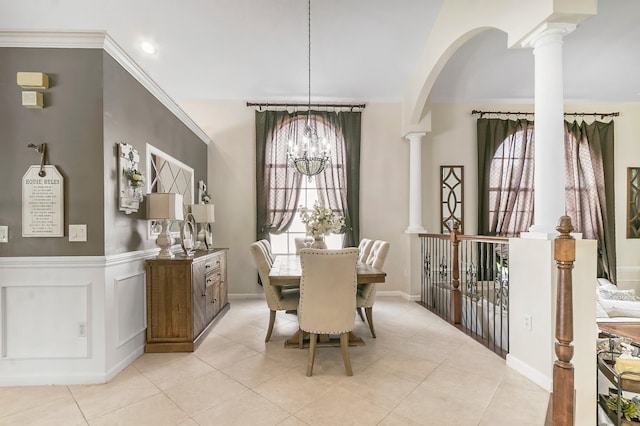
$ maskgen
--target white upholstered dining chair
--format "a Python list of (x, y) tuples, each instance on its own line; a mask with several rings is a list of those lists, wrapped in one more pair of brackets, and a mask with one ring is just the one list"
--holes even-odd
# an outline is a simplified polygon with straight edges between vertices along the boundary
[(300, 300), (298, 310), (298, 317), (300, 328), (300, 338), (301, 342), (305, 331), (309, 333), (310, 339), (307, 373), (311, 377), (314, 363), (317, 338), (319, 334), (340, 334), (340, 343), (347, 376), (353, 375), (349, 354), (349, 335), (355, 324), (355, 315), (354, 311), (356, 301), (357, 275), (356, 268), (358, 256), (358, 248), (349, 248), (337, 250), (323, 250), (306, 248), (300, 250), (300, 257), (302, 272), (300, 284)]
[(298, 288), (283, 288), (279, 286), (271, 286), (269, 278), (269, 274), (273, 261), (270, 251), (270, 245), (268, 241), (264, 240), (259, 241), (251, 244), (250, 248), (263, 286), (266, 301), (270, 311), (270, 318), (265, 342), (269, 341), (272, 333), (277, 310), (297, 310), (300, 293)]
[[(372, 337), (376, 339), (372, 316), (372, 309), (375, 302), (376, 290), (376, 286), (375, 282), (370, 284), (362, 284), (358, 286), (357, 299), (356, 304), (358, 313), (361, 319), (364, 321), (364, 317), (361, 310), (364, 308), (367, 322), (369, 326)], [(369, 253), (364, 263), (368, 264), (376, 269), (381, 270), (389, 250), (390, 245), (388, 242), (380, 240), (374, 240)]]
[(368, 257), (372, 247), (374, 240), (363, 238), (360, 242), (358, 247), (359, 251), (359, 256), (358, 261), (365, 264)]
[(275, 259), (274, 254), (273, 256), (271, 245), (269, 241), (265, 239), (263, 239), (256, 242), (263, 246), (265, 251), (266, 251), (269, 264), (270, 268), (272, 266)]
[(308, 246), (306, 237), (296, 237), (298, 238), (294, 238), (294, 240), (296, 251), (296, 255), (300, 255), (299, 254), (300, 249), (305, 248)]

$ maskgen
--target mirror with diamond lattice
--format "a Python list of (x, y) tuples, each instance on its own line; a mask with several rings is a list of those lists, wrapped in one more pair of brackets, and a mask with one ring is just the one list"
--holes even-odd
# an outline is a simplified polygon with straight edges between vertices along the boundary
[[(183, 195), (184, 217), (188, 212), (188, 206), (194, 203), (194, 173), (193, 169), (178, 160), (147, 143), (148, 193), (177, 193)], [(149, 236), (155, 236), (160, 232), (161, 228), (160, 222), (154, 221), (149, 221)], [(180, 234), (180, 222), (172, 222), (169, 230), (173, 237), (178, 237)]]

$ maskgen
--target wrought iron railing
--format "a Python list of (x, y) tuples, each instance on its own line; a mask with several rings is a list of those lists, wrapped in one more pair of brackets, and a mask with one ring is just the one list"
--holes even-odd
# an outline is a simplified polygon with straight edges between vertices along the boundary
[(508, 271), (509, 247), (508, 238), (459, 235), (456, 227), (451, 234), (421, 234), (422, 275), (420, 304), (475, 338), (493, 351), (506, 358), (509, 348), (509, 276)]

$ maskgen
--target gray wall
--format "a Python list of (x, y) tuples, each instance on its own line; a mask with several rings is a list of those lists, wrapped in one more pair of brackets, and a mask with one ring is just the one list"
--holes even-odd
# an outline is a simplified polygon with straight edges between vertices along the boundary
[[(9, 243), (0, 243), (0, 256), (99, 256), (155, 247), (155, 241), (146, 239), (145, 202), (137, 213), (126, 215), (117, 208), (117, 142), (131, 143), (141, 154), (140, 168), (148, 175), (144, 161), (147, 142), (195, 169), (195, 182), (207, 177), (207, 146), (109, 55), (101, 49), (62, 49), (0, 48), (0, 225), (9, 225)], [(21, 179), (30, 165), (39, 164), (40, 158), (36, 150), (26, 147), (30, 143), (47, 143), (48, 164), (56, 165), (65, 179), (64, 238), (22, 238), (21, 201)], [(15, 83), (18, 71), (38, 71), (50, 75), (50, 89), (45, 90), (45, 109), (27, 109), (21, 105), (21, 88)], [(70, 224), (87, 224), (88, 242), (68, 243), (68, 228)]]
[(141, 159), (139, 167), (149, 179), (150, 174), (146, 167), (146, 143), (153, 145), (194, 169), (194, 194), (197, 198), (197, 180), (207, 181), (207, 145), (190, 130), (109, 55), (104, 52), (104, 141), (105, 195), (105, 254), (114, 254), (144, 248), (156, 248), (155, 239), (147, 240), (147, 222), (145, 218), (146, 203), (142, 202), (139, 212), (128, 215), (118, 210), (117, 155), (117, 144), (123, 142), (131, 144), (139, 152)]
[[(102, 94), (102, 50), (90, 49), (66, 49), (0, 48), (0, 225), (9, 225), (9, 243), (0, 243), (0, 256), (55, 256), (100, 255), (104, 253), (103, 183), (104, 175), (102, 156), (103, 135)], [(64, 237), (40, 237), (22, 238), (22, 178), (29, 166), (40, 163), (40, 155), (33, 148), (26, 148), (29, 143), (47, 143), (48, 163), (56, 166), (64, 178)], [(43, 92), (45, 109), (27, 109), (21, 105), (21, 89), (16, 82), (16, 74), (20, 71), (35, 71), (49, 74), (51, 88)], [(67, 236), (69, 223), (87, 225), (88, 239), (86, 243), (70, 243)]]

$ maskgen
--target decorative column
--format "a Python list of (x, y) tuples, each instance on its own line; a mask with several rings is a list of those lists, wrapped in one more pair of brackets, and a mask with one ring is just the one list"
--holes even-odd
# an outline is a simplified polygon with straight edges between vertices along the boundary
[(422, 139), (426, 132), (411, 132), (404, 137), (409, 140), (410, 148), (409, 183), (409, 225), (405, 232), (410, 233), (415, 233), (426, 232), (421, 223), (422, 219), (422, 184), (421, 145)]
[(532, 47), (535, 58), (535, 129), (534, 133), (535, 141), (534, 201), (535, 205), (533, 226), (530, 228), (530, 232), (556, 235), (555, 226), (557, 218), (565, 214), (565, 173), (564, 128), (563, 59), (562, 48), (563, 36), (574, 30), (577, 25), (562, 23), (546, 23), (524, 41), (522, 45)]

